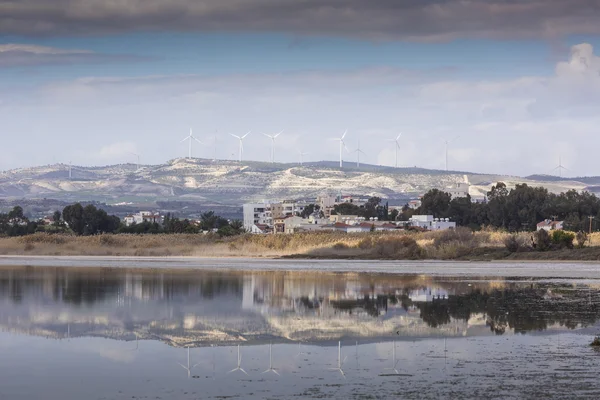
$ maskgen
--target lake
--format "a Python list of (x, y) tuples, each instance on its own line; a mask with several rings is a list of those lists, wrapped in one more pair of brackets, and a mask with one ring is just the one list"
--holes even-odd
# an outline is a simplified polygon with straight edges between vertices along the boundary
[(180, 260), (0, 258), (0, 399), (121, 399), (404, 398), (600, 398), (600, 353), (588, 345), (600, 331), (600, 275), (595, 264), (506, 265), (466, 263), (397, 263), (322, 261)]

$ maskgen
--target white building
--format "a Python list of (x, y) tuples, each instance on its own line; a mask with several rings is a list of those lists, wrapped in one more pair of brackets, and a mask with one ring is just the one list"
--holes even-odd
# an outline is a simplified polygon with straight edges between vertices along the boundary
[(537, 231), (544, 230), (548, 231), (555, 230), (562, 230), (563, 228), (563, 221), (562, 221), (545, 220), (537, 224)]
[(131, 214), (124, 217), (123, 220), (126, 226), (130, 226), (134, 224), (140, 224), (146, 222), (162, 224), (164, 219), (165, 218), (156, 212), (146, 211), (141, 211), (135, 214)]
[(243, 216), (244, 228), (249, 232), (254, 232), (254, 225), (262, 225), (273, 226), (273, 218), (271, 208), (271, 204), (267, 203), (249, 203), (243, 205)]
[(409, 219), (409, 226), (417, 227), (428, 230), (441, 230), (452, 229), (456, 228), (456, 222), (450, 222), (448, 219), (436, 218), (432, 215), (415, 215)]
[(446, 189), (446, 192), (450, 194), (452, 199), (459, 198), (466, 198), (469, 194), (470, 184), (468, 183), (458, 183), (452, 186), (451, 186)]

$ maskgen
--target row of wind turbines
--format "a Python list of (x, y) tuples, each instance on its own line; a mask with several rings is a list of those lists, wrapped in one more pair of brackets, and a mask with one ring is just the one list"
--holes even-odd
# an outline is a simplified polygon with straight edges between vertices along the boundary
[[(341, 137), (330, 139), (339, 142), (339, 166), (343, 169), (344, 161), (344, 150), (348, 153), (356, 153), (356, 165), (360, 168), (360, 158), (361, 154), (366, 156), (366, 154), (360, 147), (360, 138), (357, 139), (357, 148), (351, 152), (346, 145), (346, 137), (349, 130), (345, 130)], [(238, 161), (242, 163), (243, 159), (244, 147), (243, 143), (247, 136), (252, 132), (249, 131), (241, 136), (230, 133), (232, 137), (238, 140)], [(264, 133), (262, 134), (269, 139), (271, 143), (270, 162), (275, 164), (275, 140), (285, 131), (283, 130), (275, 134), (271, 135)], [(193, 135), (191, 127), (190, 132), (180, 143), (188, 141), (188, 158), (192, 159), (192, 144), (195, 141), (204, 146), (203, 142)], [(395, 155), (395, 168), (398, 168), (399, 150), (402, 150), (400, 143), (401, 133), (393, 139), (387, 140), (394, 143)], [(445, 167), (448, 171), (448, 151), (449, 145), (461, 136), (458, 136), (453, 139), (444, 141), (445, 147)], [(301, 166), (304, 162), (304, 157), (310, 153), (299, 150), (300, 162)], [(139, 155), (134, 153), (130, 153), (138, 157), (138, 166), (139, 164)], [(216, 135), (213, 141), (216, 147)], [(216, 149), (214, 158), (216, 160)]]

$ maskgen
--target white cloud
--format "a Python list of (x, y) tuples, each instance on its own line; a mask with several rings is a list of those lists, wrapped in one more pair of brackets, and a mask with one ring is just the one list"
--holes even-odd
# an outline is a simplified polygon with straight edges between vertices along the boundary
[[(558, 63), (554, 75), (491, 81), (458, 80), (446, 74), (420, 73), (390, 68), (377, 68), (330, 72), (309, 71), (284, 74), (154, 76), (138, 78), (90, 78), (54, 83), (20, 99), (6, 96), (0, 114), (8, 131), (27, 133), (44, 145), (44, 149), (29, 148), (27, 153), (46, 158), (48, 147), (55, 147), (72, 154), (82, 131), (105, 146), (92, 157), (82, 154), (78, 163), (119, 162), (132, 159), (128, 152), (142, 151), (145, 162), (161, 162), (187, 153), (186, 145), (178, 143), (192, 125), (199, 137), (208, 137), (219, 131), (218, 158), (235, 158), (238, 145), (226, 134), (253, 131), (244, 144), (246, 157), (265, 160), (269, 157), (268, 142), (259, 132), (286, 131), (277, 141), (277, 160), (297, 162), (299, 148), (309, 151), (311, 160), (338, 160), (338, 144), (326, 140), (349, 128), (348, 145), (353, 149), (359, 134), (366, 162), (394, 165), (394, 154), (387, 141), (403, 131), (400, 165), (433, 168), (444, 168), (444, 140), (460, 135), (461, 139), (452, 144), (449, 154), (451, 169), (481, 172), (519, 174), (544, 173), (553, 168), (561, 154), (574, 175), (600, 174), (597, 164), (597, 131), (600, 121), (596, 106), (600, 100), (599, 62), (590, 45), (583, 44), (573, 47), (566, 61)], [(195, 154), (212, 158), (213, 150), (211, 145), (196, 147)], [(57, 143), (44, 142), (49, 137), (55, 137)], [(16, 159), (30, 160), (23, 154)], [(36, 114), (36, 119), (24, 117)]]

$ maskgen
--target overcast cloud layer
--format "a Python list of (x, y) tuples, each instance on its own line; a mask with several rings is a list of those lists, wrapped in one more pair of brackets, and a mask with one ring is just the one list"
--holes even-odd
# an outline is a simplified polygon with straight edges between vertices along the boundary
[[(26, 91), (3, 91), (0, 95), (0, 114), (6, 139), (3, 144), (12, 150), (0, 159), (0, 168), (68, 161), (85, 165), (136, 162), (132, 152), (140, 153), (144, 163), (158, 163), (187, 154), (187, 145), (180, 142), (191, 128), (207, 145), (195, 144), (194, 153), (198, 157), (233, 159), (237, 157), (237, 143), (228, 133), (238, 134), (253, 130), (244, 143), (246, 159), (269, 160), (269, 142), (260, 132), (272, 133), (287, 129), (277, 140), (277, 161), (296, 162), (299, 149), (310, 153), (304, 160), (337, 160), (338, 143), (328, 140), (348, 129), (347, 146), (353, 151), (359, 138), (365, 155), (360, 157), (364, 162), (388, 165), (394, 165), (394, 148), (390, 140), (402, 131), (400, 165), (433, 168), (444, 168), (444, 140), (461, 135), (450, 147), (450, 169), (514, 174), (549, 173), (558, 163), (559, 155), (571, 175), (599, 174), (597, 139), (600, 116), (597, 105), (600, 101), (600, 60), (591, 45), (584, 43), (572, 48), (556, 66), (553, 76), (534, 76), (492, 81), (463, 80), (442, 72), (418, 72), (386, 67), (323, 72), (265, 73), (210, 76), (196, 75), (128, 77), (95, 77), (57, 81)], [(355, 154), (345, 154), (346, 161), (355, 160)]]
[(6, 67), (38, 66), (84, 64), (89, 63), (94, 64), (116, 62), (128, 62), (150, 60), (152, 58), (131, 55), (111, 54), (101, 54), (85, 50), (62, 49), (44, 46), (17, 44), (0, 44), (0, 68)]
[(273, 31), (304, 35), (332, 35), (378, 39), (395, 39), (433, 41), (443, 41), (458, 38), (556, 38), (572, 34), (600, 34), (600, 0), (469, 0), (217, 0), (51, 0), (0, 0), (0, 32), (6, 34), (39, 36), (44, 35), (86, 35), (143, 31)]

